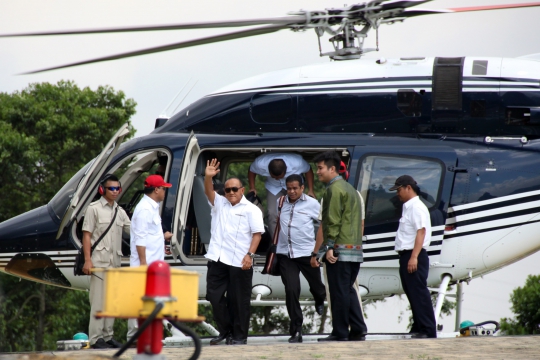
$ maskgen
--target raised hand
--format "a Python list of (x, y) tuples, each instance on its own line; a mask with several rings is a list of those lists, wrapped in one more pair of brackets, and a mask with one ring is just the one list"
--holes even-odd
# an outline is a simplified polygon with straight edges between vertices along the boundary
[(207, 161), (207, 166), (205, 170), (205, 176), (213, 177), (219, 173), (220, 172), (219, 167), (220, 163), (218, 162), (216, 158)]

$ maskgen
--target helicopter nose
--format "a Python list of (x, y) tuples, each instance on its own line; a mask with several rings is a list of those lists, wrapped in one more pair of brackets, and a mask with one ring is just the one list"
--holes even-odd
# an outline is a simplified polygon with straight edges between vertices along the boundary
[[(15, 253), (25, 251), (42, 251), (46, 249), (50, 249), (55, 245), (55, 238), (59, 224), (50, 215), (46, 205), (41, 207), (37, 208), (0, 223), (0, 254)], [(5, 260), (2, 255), (0, 267), (6, 264), (2, 264)]]

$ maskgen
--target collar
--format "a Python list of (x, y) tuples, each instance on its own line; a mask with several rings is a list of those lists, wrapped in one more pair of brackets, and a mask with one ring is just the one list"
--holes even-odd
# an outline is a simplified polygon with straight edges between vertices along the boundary
[(305, 193), (301, 193), (303, 194), (293, 203), (292, 203), (289, 201), (289, 197), (287, 195), (286, 197), (286, 202), (290, 204), (294, 204), (295, 203), (300, 200), (305, 201), (306, 199), (306, 195)]
[(333, 183), (338, 180), (341, 180), (342, 178), (342, 176), (338, 175), (335, 177), (331, 180), (330, 180), (326, 186), (327, 188)]
[(234, 207), (234, 206), (242, 204), (242, 205), (246, 205), (250, 203), (252, 203), (243, 195), (240, 201), (240, 202), (235, 205), (232, 205), (228, 199), (224, 196), (227, 201), (228, 201), (230, 205)]
[(101, 197), (99, 200), (100, 204), (104, 207), (106, 206), (110, 206), (114, 209), (117, 205), (114, 201), (112, 207), (105, 198), (106, 197), (102, 196)]
[(403, 204), (404, 208), (408, 209), (411, 206), (416, 202), (419, 201), (419, 197), (418, 195), (414, 197), (413, 197)]
[(153, 209), (157, 209), (159, 207), (159, 203), (154, 200), (147, 195), (145, 194), (143, 198), (144, 199), (151, 205)]

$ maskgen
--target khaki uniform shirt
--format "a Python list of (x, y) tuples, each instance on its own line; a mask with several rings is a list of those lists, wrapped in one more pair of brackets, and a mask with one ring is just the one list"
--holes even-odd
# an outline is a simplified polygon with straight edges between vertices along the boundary
[(91, 232), (91, 244), (94, 244), (108, 227), (114, 215), (115, 210), (118, 206), (118, 212), (115, 221), (105, 236), (96, 247), (92, 253), (91, 258), (94, 267), (99, 267), (103, 268), (110, 267), (120, 267), (122, 254), (122, 230), (129, 234), (130, 230), (130, 220), (125, 211), (114, 202), (112, 207), (102, 196), (101, 199), (90, 204), (86, 211), (82, 229), (84, 231)]

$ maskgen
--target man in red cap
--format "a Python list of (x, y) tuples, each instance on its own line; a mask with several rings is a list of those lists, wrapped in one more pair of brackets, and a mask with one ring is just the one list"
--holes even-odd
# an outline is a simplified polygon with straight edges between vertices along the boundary
[[(165, 199), (166, 193), (166, 189), (171, 187), (172, 184), (165, 182), (161, 175), (149, 175), (144, 182), (144, 195), (137, 205), (132, 216), (131, 224), (130, 243), (131, 247), (130, 266), (134, 267), (142, 265), (149, 265), (153, 262), (159, 260), (164, 260), (165, 254), (165, 241), (171, 239), (173, 234), (168, 231), (164, 233), (161, 224), (161, 217), (159, 211), (159, 204)], [(130, 319), (128, 322), (128, 339), (135, 333), (137, 326), (137, 319)]]

